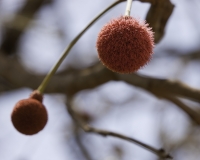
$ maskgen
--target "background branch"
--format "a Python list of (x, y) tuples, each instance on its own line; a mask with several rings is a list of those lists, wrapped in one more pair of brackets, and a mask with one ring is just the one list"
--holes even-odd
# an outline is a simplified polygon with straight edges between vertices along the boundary
[(110, 136), (122, 139), (136, 144), (150, 151), (155, 154), (161, 158), (167, 159), (166, 158), (172, 159), (173, 158), (162, 149), (155, 149), (155, 148), (137, 140), (123, 135), (118, 133), (105, 130), (103, 130), (92, 127), (80, 120), (79, 116), (77, 115), (75, 111), (73, 111), (72, 106), (72, 97), (69, 97), (67, 101), (67, 108), (69, 113), (73, 119), (85, 132), (94, 133), (95, 133), (102, 136)]
[[(10, 55), (16, 52), (16, 50), (18, 46), (20, 37), (22, 36), (25, 30), (26, 30), (35, 14), (43, 5), (48, 3), (52, 1), (50, 0), (26, 0), (25, 4), (24, 5), (16, 14), (12, 21), (5, 25), (2, 43), (0, 49), (2, 54), (3, 53), (6, 55)], [(24, 17), (22, 18), (18, 19), (20, 18), (18, 17)]]
[(161, 40), (164, 35), (165, 31), (165, 28), (166, 24), (170, 17), (173, 11), (174, 5), (169, 1), (171, 0), (154, 0), (156, 1), (151, 1), (151, 6), (146, 17), (147, 22), (149, 23), (155, 33), (154, 38), (155, 36), (155, 43), (157, 43)]
[[(111, 71), (106, 68), (101, 64), (98, 63), (93, 66), (82, 70), (77, 70), (73, 69), (69, 70), (64, 74), (57, 74), (51, 79), (49, 84), (46, 90), (47, 93), (61, 93), (74, 94), (81, 90), (94, 88), (109, 81), (115, 80), (118, 81), (123, 81), (127, 83), (141, 88), (146, 90), (150, 92), (154, 92), (162, 94), (163, 93), (177, 96), (200, 102), (200, 90), (190, 87), (183, 83), (177, 81), (173, 81), (165, 79), (154, 78), (137, 74), (133, 74), (125, 75), (115, 73)], [(32, 74), (23, 67), (17, 60), (13, 58), (9, 58), (5, 56), (0, 56), (0, 75), (8, 82), (13, 85), (11, 89), (15, 89), (23, 87), (28, 87), (34, 89), (40, 84), (44, 77), (44, 75), (38, 75)]]
[[(180, 100), (174, 96), (172, 96), (169, 94), (163, 94), (158, 96), (159, 97), (161, 97), (172, 102), (173, 103), (187, 114), (192, 121), (199, 125), (200, 125), (200, 114), (196, 111), (191, 108)], [(156, 96), (156, 93), (155, 94)]]
[(82, 142), (80, 130), (79, 126), (76, 124), (75, 123), (74, 135), (75, 133), (75, 138), (76, 142), (80, 149), (82, 153), (86, 160), (92, 160), (92, 159), (89, 153)]

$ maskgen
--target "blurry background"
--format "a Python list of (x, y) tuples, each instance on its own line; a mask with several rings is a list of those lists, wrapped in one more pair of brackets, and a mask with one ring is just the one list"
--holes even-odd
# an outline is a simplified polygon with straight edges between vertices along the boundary
[[(84, 132), (74, 124), (66, 108), (66, 93), (58, 86), (51, 86), (45, 95), (44, 102), (49, 114), (49, 120), (44, 130), (33, 136), (26, 136), (16, 131), (11, 122), (10, 115), (16, 102), (29, 96), (32, 90), (37, 88), (43, 77), (50, 69), (70, 42), (95, 16), (115, 0), (78, 0), (74, 1), (58, 0), (0, 0), (0, 160), (134, 160), (159, 160), (157, 156), (148, 151), (129, 142), (117, 138), (105, 137), (95, 134)], [(156, 148), (163, 148), (173, 156), (175, 160), (198, 160), (200, 156), (200, 128), (186, 113), (170, 101), (160, 99), (143, 89), (122, 81), (115, 81), (111, 79), (100, 85), (96, 85), (92, 88), (82, 87), (73, 98), (73, 103), (76, 110), (92, 126), (120, 133), (137, 139)], [(200, 89), (200, 13), (200, 0), (170, 0), (174, 7), (165, 27), (165, 33), (156, 45), (152, 61), (136, 74), (162, 79), (180, 81), (197, 90)], [(83, 36), (74, 47), (67, 58), (59, 69), (60, 77), (70, 74), (69, 78), (73, 78), (73, 74), (99, 64), (98, 56), (95, 46), (97, 36), (102, 26), (111, 19), (124, 14), (126, 5), (124, 1), (112, 9), (93, 25)], [(134, 0), (131, 15), (144, 21), (151, 4), (147, 3)], [(180, 99), (198, 114), (200, 97), (194, 101), (186, 99)], [(24, 79), (24, 72), (17, 68), (15, 63), (20, 64), (27, 74), (31, 74), (33, 78)], [(156, 0), (148, 0), (156, 5)], [(168, 0), (161, 0), (167, 4)]]

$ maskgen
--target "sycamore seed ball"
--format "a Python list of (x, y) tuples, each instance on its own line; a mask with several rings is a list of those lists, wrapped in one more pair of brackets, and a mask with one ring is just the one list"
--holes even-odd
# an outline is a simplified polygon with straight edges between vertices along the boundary
[[(16, 104), (13, 110), (11, 117), (12, 122), (15, 128), (21, 133), (27, 135), (32, 135), (37, 133), (42, 130), (45, 126), (47, 122), (48, 118), (47, 112), (45, 107), (40, 100), (41, 100), (42, 94), (41, 96), (35, 95), (34, 96), (34, 92), (33, 91), (30, 98), (21, 100)], [(33, 98), (31, 97), (36, 97), (40, 99), (38, 100)]]
[(132, 17), (128, 16), (122, 16), (112, 20), (102, 28), (98, 36), (96, 45), (98, 54), (100, 60), (106, 67), (115, 72), (122, 73), (132, 73), (136, 71), (145, 65), (149, 62), (153, 53), (154, 43), (153, 37), (153, 33), (146, 23), (138, 20)]

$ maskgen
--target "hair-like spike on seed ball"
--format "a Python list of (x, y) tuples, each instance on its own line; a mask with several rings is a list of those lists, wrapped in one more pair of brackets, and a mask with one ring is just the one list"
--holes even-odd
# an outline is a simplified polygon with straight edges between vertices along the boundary
[(100, 32), (98, 36), (96, 45), (98, 53), (99, 58), (104, 65), (111, 70), (115, 72), (122, 73), (132, 73), (136, 71), (148, 63), (151, 59), (153, 53), (154, 43), (153, 32), (144, 21), (142, 22), (132, 17), (128, 16), (122, 16), (112, 20), (103, 27)]
[[(14, 126), (20, 133), (27, 135), (32, 135), (37, 133), (42, 130), (45, 126), (48, 120), (48, 117), (47, 112), (45, 107), (40, 100), (41, 100), (41, 96), (38, 100), (38, 95), (33, 92), (30, 98), (21, 100), (16, 104), (11, 115), (11, 119)], [(36, 94), (37, 96), (35, 96)], [(34, 98), (35, 97), (37, 98)]]

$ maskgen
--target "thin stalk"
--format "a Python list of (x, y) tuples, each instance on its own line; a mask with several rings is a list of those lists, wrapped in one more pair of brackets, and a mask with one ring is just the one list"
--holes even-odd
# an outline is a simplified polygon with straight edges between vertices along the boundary
[(125, 16), (130, 16), (131, 9), (132, 5), (132, 0), (127, 0), (127, 4), (125, 12)]
[(68, 46), (64, 51), (59, 59), (50, 71), (46, 76), (40, 85), (37, 90), (42, 94), (44, 91), (51, 78), (55, 73), (65, 58), (68, 54), (69, 52), (76, 43), (80, 38), (94, 23), (103, 15), (112, 8), (118, 4), (124, 1), (125, 0), (118, 0), (113, 3), (98, 15), (79, 33), (71, 42)]

